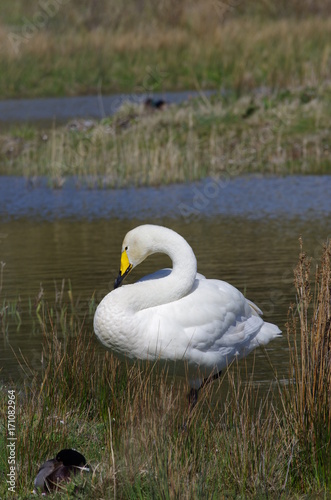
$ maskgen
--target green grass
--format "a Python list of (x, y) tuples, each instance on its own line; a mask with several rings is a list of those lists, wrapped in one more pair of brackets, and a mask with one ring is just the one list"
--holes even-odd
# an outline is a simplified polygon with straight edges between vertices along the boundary
[[(8, 397), (8, 390), (15, 390), (16, 404), (16, 494), (12, 498), (23, 499), (32, 498), (33, 480), (40, 464), (65, 446), (75, 447), (85, 455), (94, 472), (78, 481), (78, 492), (71, 483), (64, 498), (276, 498), (328, 498), (331, 493), (330, 475), (331, 431), (330, 370), (331, 322), (330, 307), (331, 273), (330, 269), (331, 247), (330, 242), (325, 245), (315, 280), (311, 275), (309, 258), (302, 252), (295, 273), (297, 302), (289, 308), (288, 330), (289, 348), (288, 356), (289, 378), (283, 383), (275, 378), (268, 392), (261, 393), (246, 370), (244, 362), (232, 365), (221, 380), (205, 387), (192, 415), (188, 413), (186, 381), (174, 382), (171, 376), (157, 366), (120, 364), (109, 352), (97, 350), (91, 323), (94, 307), (93, 297), (85, 319), (81, 319), (81, 309), (74, 299), (73, 291), (62, 286), (54, 301), (47, 302), (41, 295), (29, 314), (39, 316), (44, 336), (42, 373), (35, 373), (25, 365), (27, 375), (24, 383), (3, 383), (1, 393), (2, 435), (6, 440)], [(1, 469), (5, 475), (8, 468), (6, 446), (0, 446)], [(1, 481), (0, 498), (7, 498), (7, 484)], [(9, 314), (2, 317), (4, 323), (14, 321)]]
[(39, 3), (3, 0), (2, 5), (2, 19), (0, 25), (0, 93), (1, 98), (71, 95), (104, 93), (206, 88), (229, 88), (241, 93), (260, 86), (277, 87), (319, 85), (330, 78), (330, 4), (325, 0), (317, 2), (281, 2), (276, 10), (271, 1), (239, 2), (209, 0), (199, 3), (192, 0), (186, 0), (180, 3), (173, 1), (157, 3), (151, 0), (142, 3), (132, 0), (121, 6), (116, 0), (93, 3), (73, 0), (62, 6), (54, 0), (57, 10), (48, 15)]
[(111, 187), (150, 185), (192, 181), (209, 176), (235, 176), (250, 173), (275, 174), (279, 175), (308, 173), (312, 174), (329, 173), (331, 169), (331, 152), (329, 146), (331, 140), (330, 115), (331, 111), (330, 88), (326, 85), (322, 87), (252, 94), (240, 97), (230, 94), (188, 101), (180, 106), (170, 106), (163, 111), (151, 112), (138, 105), (124, 105), (115, 116), (85, 124), (83, 120), (78, 120), (74, 128), (69, 124), (42, 130), (32, 125), (16, 126), (0, 134), (0, 175), (48, 176), (56, 186), (61, 186), (67, 176), (78, 176), (93, 185)]
[[(40, 131), (31, 124), (0, 132), (0, 175), (49, 176), (55, 186), (60, 187), (68, 175), (88, 177), (91, 185), (118, 187), (193, 181), (204, 177), (253, 173), (284, 175), (298, 173), (330, 173), (330, 48), (331, 14), (330, 3), (325, 0), (279, 2), (276, 7), (270, 0), (239, 2), (208, 0), (202, 3), (191, 0), (162, 2), (129, 0), (123, 8), (116, 0), (96, 2), (72, 0), (62, 5), (52, 1), (55, 11), (47, 14), (44, 26), (38, 25), (43, 10), (40, 3), (3, 0), (0, 27), (0, 98), (96, 94), (119, 92), (137, 93), (184, 89), (227, 89), (227, 96), (171, 108), (162, 113), (148, 114), (136, 107), (123, 109), (115, 117), (96, 123), (88, 130), (73, 131), (55, 125), (53, 129)], [(255, 91), (261, 87), (268, 90), (263, 94)]]

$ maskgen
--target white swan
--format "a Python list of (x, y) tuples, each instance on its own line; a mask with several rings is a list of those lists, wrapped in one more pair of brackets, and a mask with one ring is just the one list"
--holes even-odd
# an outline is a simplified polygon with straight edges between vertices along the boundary
[[(167, 228), (154, 225), (142, 225), (128, 232), (123, 242), (119, 275), (115, 283), (115, 289), (105, 296), (97, 308), (94, 318), (94, 330), (100, 341), (118, 355), (133, 359), (154, 360), (167, 361), (178, 375), (188, 375), (191, 387), (191, 397), (195, 403), (197, 396), (197, 392), (208, 379), (216, 378), (223, 368), (236, 357), (243, 358), (259, 345), (264, 345), (281, 333), (277, 326), (263, 321), (258, 307), (243, 296), (241, 292), (226, 282), (207, 278), (197, 273), (197, 263), (192, 248), (179, 234)], [(166, 253), (173, 261), (173, 269), (164, 269), (148, 276), (135, 283), (118, 288), (122, 281), (130, 271), (150, 255), (157, 252)]]

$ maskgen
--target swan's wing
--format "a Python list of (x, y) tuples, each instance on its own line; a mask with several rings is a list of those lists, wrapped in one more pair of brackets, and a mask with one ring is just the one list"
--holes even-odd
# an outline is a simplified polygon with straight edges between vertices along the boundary
[[(153, 273), (145, 276), (138, 280), (138, 282), (141, 282), (163, 278), (168, 276), (171, 274), (172, 270), (171, 268), (164, 268)], [(197, 273), (196, 277), (198, 280), (205, 279), (206, 279), (204, 275)]]
[[(185, 325), (186, 332), (191, 336), (192, 347), (203, 350), (207, 349), (218, 350), (223, 347), (232, 349), (241, 347), (256, 335), (263, 324), (263, 320), (257, 314), (253, 314), (251, 306), (241, 293), (241, 292), (226, 282), (215, 280), (199, 281), (197, 288), (192, 294), (182, 299), (187, 305), (192, 307), (192, 312), (190, 316), (190, 324)], [(184, 317), (180, 313), (177, 317), (180, 323), (185, 323)]]
[(145, 276), (138, 280), (138, 282), (143, 282), (151, 280), (155, 280), (169, 276), (171, 274), (172, 270), (171, 268), (164, 268), (153, 273)]
[(139, 322), (145, 332), (150, 330), (151, 336), (150, 353), (164, 353), (165, 357), (177, 359), (187, 357), (191, 361), (195, 360), (199, 365), (202, 361), (200, 356), (208, 355), (211, 364), (218, 365), (221, 351), (224, 358), (247, 354), (250, 350), (249, 345), (263, 325), (263, 321), (250, 304), (238, 290), (226, 282), (216, 280), (196, 279), (192, 292), (180, 300), (148, 309), (139, 312)]

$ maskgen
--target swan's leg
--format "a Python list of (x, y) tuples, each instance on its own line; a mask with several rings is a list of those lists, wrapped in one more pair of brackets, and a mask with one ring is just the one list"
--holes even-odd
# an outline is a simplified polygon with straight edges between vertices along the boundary
[(192, 410), (196, 404), (198, 400), (198, 395), (200, 387), (199, 389), (193, 388), (191, 388), (191, 389), (188, 396), (190, 410)]
[(217, 373), (204, 379), (198, 389), (194, 388), (191, 388), (191, 389), (188, 396), (190, 410), (192, 410), (197, 403), (198, 399), (199, 390), (204, 387), (211, 382), (218, 379), (222, 375), (222, 371), (221, 371)]
[(186, 432), (190, 423), (193, 409), (197, 403), (198, 399), (199, 388), (197, 389), (192, 387), (188, 395), (189, 408), (189, 412), (187, 417), (184, 416), (183, 424), (182, 424), (181, 428), (181, 432)]
[(222, 370), (217, 373), (204, 379), (199, 389), (200, 389), (212, 381), (216, 380), (221, 377), (222, 373)]

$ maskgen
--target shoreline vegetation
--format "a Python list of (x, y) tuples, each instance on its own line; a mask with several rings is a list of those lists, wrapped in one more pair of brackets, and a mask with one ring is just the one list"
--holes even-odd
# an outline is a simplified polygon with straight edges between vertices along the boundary
[[(154, 111), (141, 106), (124, 105), (116, 115), (100, 121), (74, 120), (67, 124), (43, 128), (35, 124), (9, 125), (0, 129), (0, 175), (48, 176), (54, 187), (61, 187), (67, 176), (87, 177), (93, 186), (118, 187), (194, 181), (205, 177), (253, 173), (282, 175), (331, 173), (330, 97), (331, 93), (331, 4), (325, 0), (229, 0), (183, 1), (51, 0), (1, 0), (0, 41), (0, 98), (85, 95), (124, 92), (136, 94), (179, 90), (230, 89), (229, 95), (219, 94)], [(38, 374), (21, 353), (15, 353), (25, 375), (24, 382), (4, 381), (0, 382), (1, 434), (4, 446), (0, 446), (0, 498), (34, 499), (33, 482), (40, 464), (63, 448), (72, 447), (84, 453), (93, 472), (77, 479), (49, 498), (109, 498), (120, 499), (153, 498), (329, 498), (331, 494), (331, 269), (331, 243), (327, 241), (317, 269), (302, 248), (294, 276), (296, 296), (289, 307), (287, 327), (288, 345), (288, 379), (280, 380), (276, 373), (266, 393), (247, 375), (245, 361), (231, 366), (220, 380), (206, 386), (190, 418), (186, 398), (186, 381), (173, 382), (170, 374), (154, 366), (120, 364), (110, 353), (98, 351), (92, 327), (95, 297), (82, 306), (69, 285), (47, 301), (41, 292), (27, 304), (6, 298), (2, 261), (0, 269), (0, 329), (3, 342), (27, 319), (45, 338)], [(15, 446), (8, 447), (10, 424), (15, 426)]]
[[(289, 374), (287, 380), (280, 380), (275, 372), (269, 390), (262, 392), (247, 372), (244, 361), (232, 364), (220, 380), (206, 386), (192, 414), (188, 414), (186, 381), (174, 383), (171, 374), (152, 365), (121, 363), (108, 352), (98, 352), (92, 330), (93, 312), (96, 306), (93, 296), (84, 320), (79, 316), (80, 307), (70, 287), (46, 301), (41, 294), (30, 305), (30, 314), (44, 333), (41, 373), (36, 374), (27, 361), (17, 353), (25, 373), (24, 383), (2, 383), (0, 405), (4, 416), (8, 414), (8, 394), (15, 395), (15, 400), (16, 468), (12, 478), (16, 499), (36, 498), (31, 492), (39, 465), (62, 448), (74, 447), (84, 454), (93, 472), (79, 476), (62, 490), (66, 498), (276, 498), (328, 497), (331, 491), (331, 380), (329, 367), (331, 351), (331, 242), (326, 242), (319, 262), (313, 261), (301, 250), (298, 263), (294, 271), (296, 302), (289, 306), (287, 329)], [(4, 334), (12, 322), (16, 328), (23, 310), (7, 301), (1, 276), (1, 326)], [(1, 470), (7, 471), (8, 448), (3, 445), (0, 450)], [(2, 480), (0, 487), (0, 498), (6, 498), (8, 485)], [(6, 436), (7, 422), (6, 416), (1, 424)], [(49, 498), (64, 498), (57, 493)]]
[(56, 187), (60, 187), (67, 176), (95, 177), (95, 185), (115, 187), (194, 181), (208, 176), (237, 175), (251, 173), (285, 175), (295, 173), (317, 174), (331, 172), (331, 154), (330, 100), (331, 90), (331, 6), (326, 0), (293, 0), (274, 3), (270, 0), (209, 0), (200, 3), (192, 0), (162, 2), (130, 0), (123, 5), (116, 1), (41, 0), (32, 2), (2, 0), (0, 28), (0, 98), (84, 95), (88, 94), (103, 95), (119, 92), (134, 94), (187, 89), (196, 90), (213, 89), (220, 93), (210, 99), (205, 98), (165, 109), (160, 113), (148, 113), (138, 107), (124, 105), (117, 115), (98, 122), (83, 120), (64, 126), (57, 125), (41, 131), (34, 123), (0, 128), (0, 175), (49, 176)]
[(61, 187), (67, 177), (77, 177), (91, 187), (114, 188), (133, 186), (144, 186), (196, 181), (208, 177), (234, 177), (251, 173), (280, 175), (301, 174), (325, 174), (331, 172), (331, 87), (327, 85), (319, 88), (287, 89), (271, 92), (265, 89), (241, 96), (230, 94), (217, 94), (208, 98), (204, 96), (186, 101), (179, 105), (169, 105), (159, 109), (139, 104), (124, 103), (115, 115), (100, 120), (84, 119), (71, 120), (66, 124), (47, 128), (32, 124), (8, 125), (7, 130), (0, 132), (0, 175), (24, 176), (30, 179), (41, 176), (46, 176), (54, 187)]
[(192, 0), (170, 0), (163, 2), (130, 0), (124, 4), (116, 1), (42, 0), (31, 2), (20, 0), (2, 0), (0, 28), (0, 98), (76, 95), (149, 92), (166, 90), (209, 89), (229, 88), (238, 94), (263, 86), (273, 89), (318, 86), (331, 79), (330, 55), (331, 7), (327, 0), (293, 0), (274, 3), (270, 0), (207, 0), (203, 3)]

